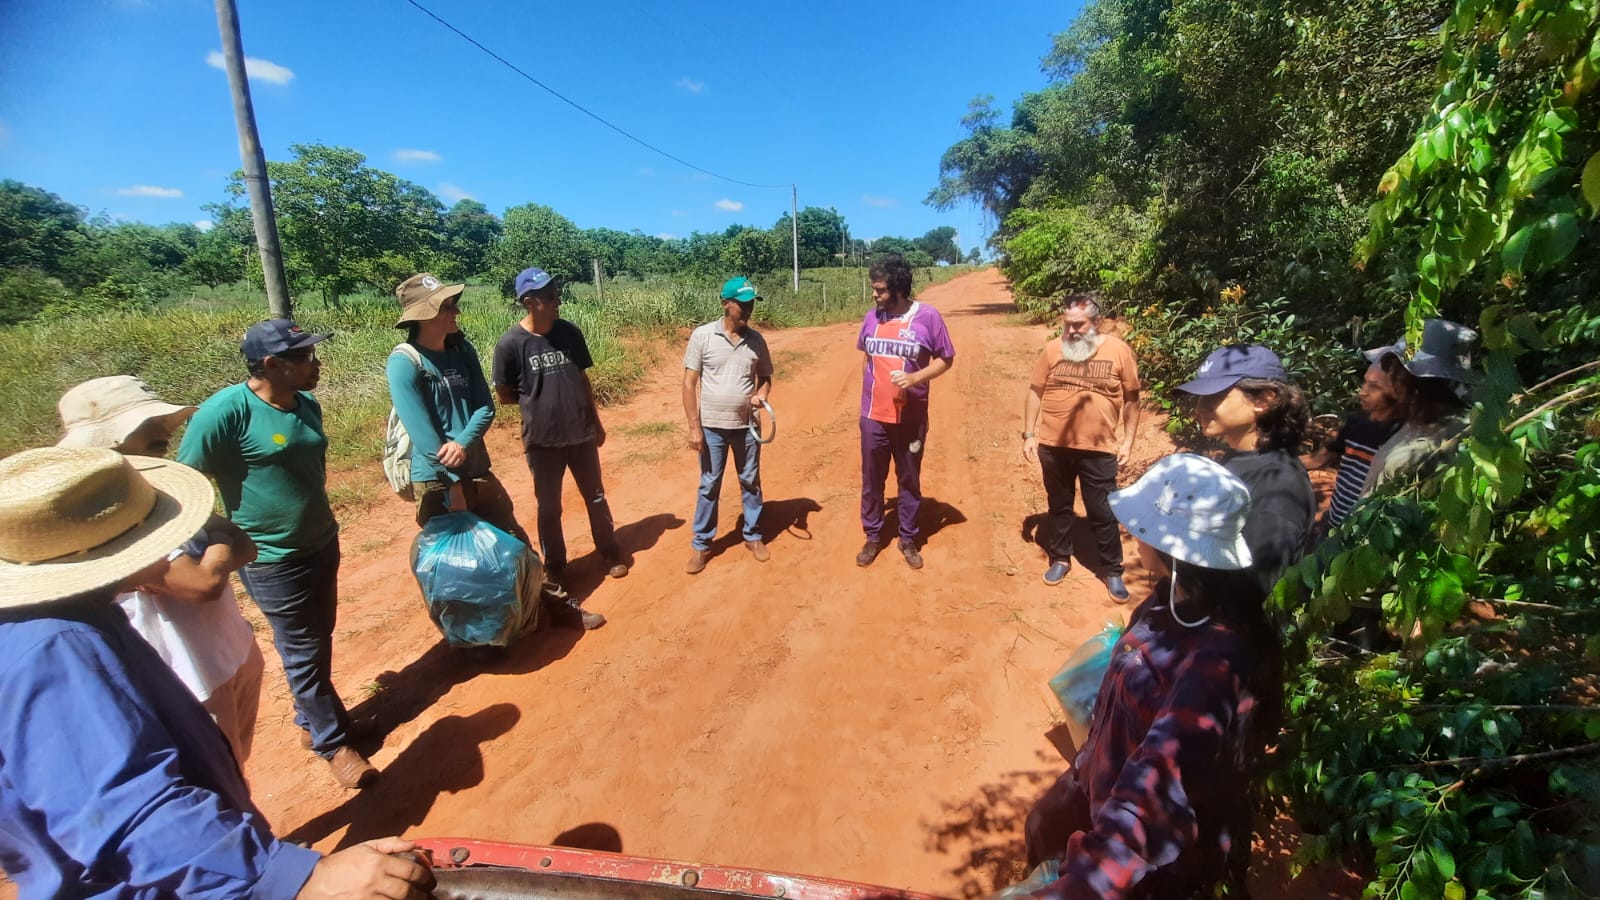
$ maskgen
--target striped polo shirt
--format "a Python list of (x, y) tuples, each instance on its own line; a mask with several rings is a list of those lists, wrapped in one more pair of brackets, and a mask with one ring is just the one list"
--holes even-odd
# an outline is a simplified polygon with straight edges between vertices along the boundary
[(1376, 452), (1400, 427), (1400, 422), (1376, 422), (1360, 412), (1348, 416), (1339, 434), (1326, 446), (1329, 451), (1339, 454), (1339, 467), (1327, 517), (1329, 528), (1337, 527), (1349, 514), (1362, 496), (1361, 491)]
[(702, 427), (741, 430), (749, 425), (751, 413), (749, 397), (755, 392), (759, 379), (772, 377), (774, 365), (762, 334), (747, 325), (736, 338), (732, 338), (723, 330), (721, 318), (698, 327), (691, 333), (684, 361), (685, 369), (701, 373), (700, 411)]

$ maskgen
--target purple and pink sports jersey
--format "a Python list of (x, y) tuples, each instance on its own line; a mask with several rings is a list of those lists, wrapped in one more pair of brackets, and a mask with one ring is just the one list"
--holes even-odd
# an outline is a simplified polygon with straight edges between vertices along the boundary
[(937, 309), (913, 300), (908, 310), (900, 316), (886, 318), (876, 308), (867, 312), (858, 337), (858, 348), (866, 354), (861, 409), (862, 417), (885, 423), (919, 423), (927, 421), (929, 386), (926, 382), (904, 390), (893, 383), (891, 375), (894, 371), (916, 372), (927, 367), (934, 357), (952, 361), (955, 352), (944, 321)]

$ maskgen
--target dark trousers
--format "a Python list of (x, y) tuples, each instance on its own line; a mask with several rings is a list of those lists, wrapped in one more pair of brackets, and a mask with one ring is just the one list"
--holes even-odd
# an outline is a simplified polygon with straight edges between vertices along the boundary
[(1048, 515), (1039, 540), (1052, 562), (1070, 562), (1073, 554), (1071, 530), (1076, 517), (1073, 509), (1076, 487), (1081, 484), (1087, 519), (1095, 538), (1103, 576), (1123, 575), (1123, 556), (1118, 523), (1109, 504), (1109, 494), (1116, 489), (1116, 457), (1109, 453), (1057, 447), (1039, 444), (1038, 453), (1048, 505)]
[[(516, 519), (513, 501), (501, 482), (490, 472), (481, 477), (461, 479), (467, 509), (491, 524), (531, 546), (529, 536)], [(441, 481), (413, 482), (416, 499), (416, 521), (420, 527), (434, 517), (448, 512), (450, 483)]]
[(1069, 769), (1037, 801), (1026, 817), (1024, 831), (1027, 866), (1030, 871), (1046, 859), (1061, 859), (1066, 853), (1068, 842), (1075, 832), (1092, 830), (1092, 822), (1087, 795), (1078, 783), (1075, 770)]
[(591, 442), (563, 447), (532, 447), (526, 449), (526, 458), (534, 480), (537, 509), (537, 529), (547, 574), (558, 577), (568, 560), (561, 520), (564, 473), (570, 469), (585, 504), (593, 539), (600, 555), (608, 561), (620, 561), (622, 554), (615, 538), (613, 519), (604, 493), (597, 444)]
[(337, 608), (337, 575), (341, 558), (340, 541), (336, 538), (324, 548), (280, 562), (252, 563), (239, 571), (242, 583), (273, 629), (274, 639), (294, 701), (296, 725), (311, 732), (314, 752), (327, 759), (349, 740), (349, 715), (331, 680), (333, 640)]
[(928, 423), (883, 423), (862, 416), (860, 423), (862, 465), (861, 520), (864, 533), (869, 541), (878, 542), (883, 527), (884, 489), (892, 459), (897, 478), (898, 492), (897, 512), (899, 535), (902, 540), (915, 541), (919, 534), (917, 519), (921, 503), (920, 473)]

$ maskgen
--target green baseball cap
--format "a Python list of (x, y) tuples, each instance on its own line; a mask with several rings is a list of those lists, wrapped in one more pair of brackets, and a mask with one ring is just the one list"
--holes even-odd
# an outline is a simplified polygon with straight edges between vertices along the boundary
[(721, 287), (720, 298), (724, 300), (733, 300), (737, 302), (746, 303), (762, 299), (753, 283), (747, 277), (739, 276), (730, 279)]

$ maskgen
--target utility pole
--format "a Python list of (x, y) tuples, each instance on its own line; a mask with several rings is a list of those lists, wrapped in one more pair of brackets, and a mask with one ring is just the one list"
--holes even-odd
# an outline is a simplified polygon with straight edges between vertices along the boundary
[(231, 89), (244, 177), (250, 198), (253, 223), (263, 270), (263, 277), (271, 315), (276, 318), (290, 318), (292, 312), (264, 156), (256, 126), (245, 66), (240, 28), (234, 0), (215, 0), (224, 61)]
[(799, 275), (800, 269), (798, 255), (798, 220), (797, 197), (797, 186), (792, 183), (792, 220), (793, 274), (793, 290), (797, 295), (799, 288)]

